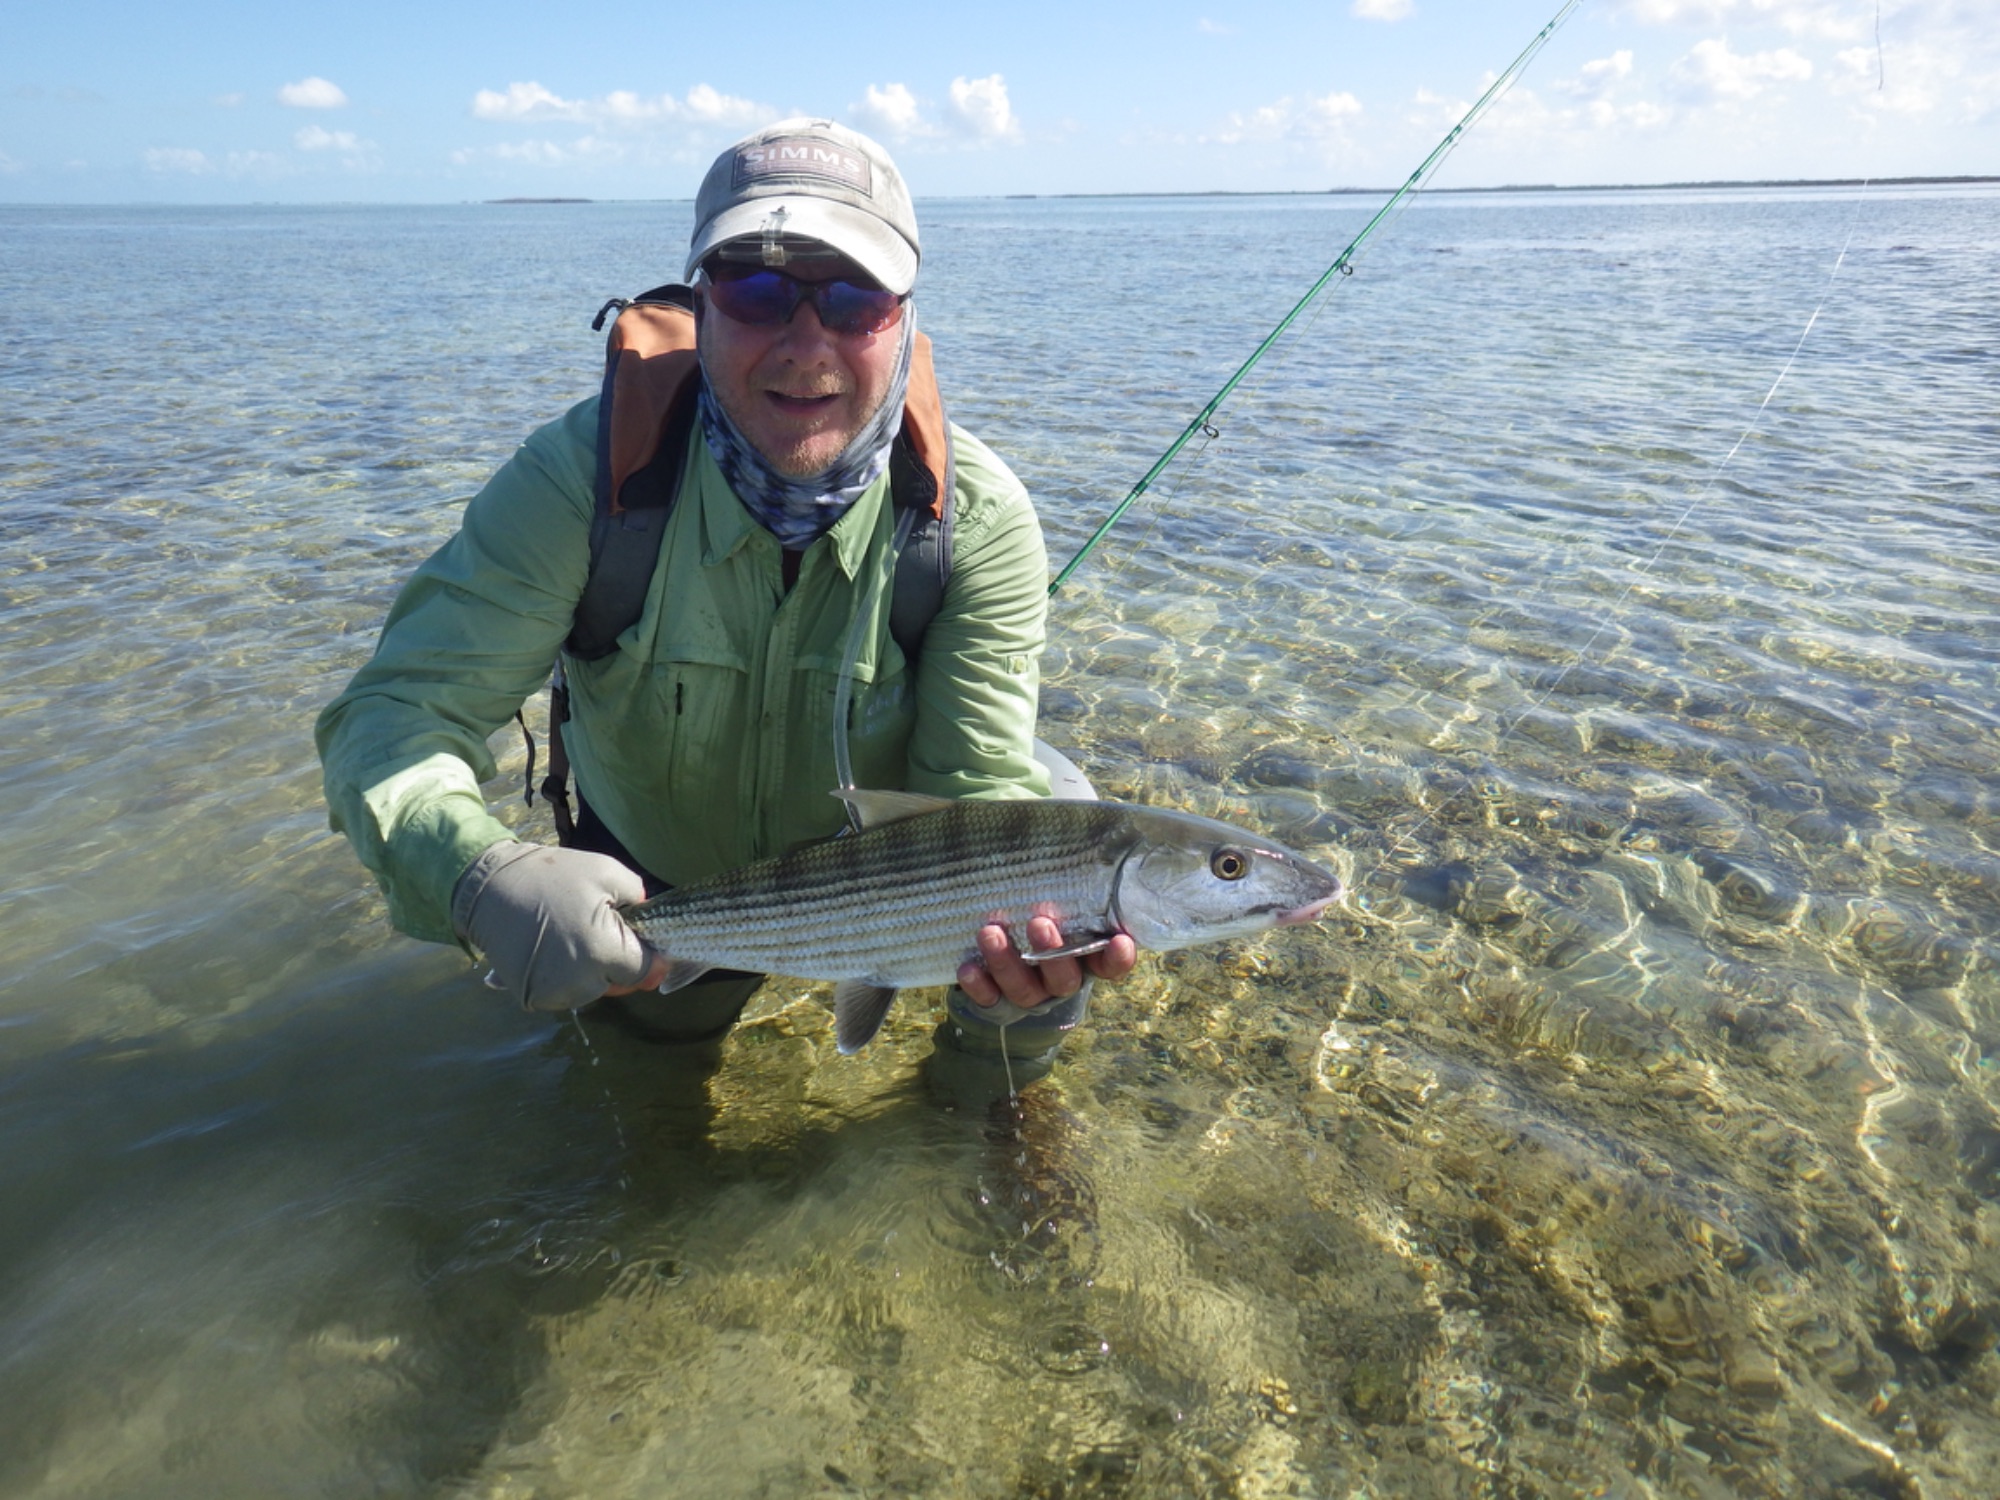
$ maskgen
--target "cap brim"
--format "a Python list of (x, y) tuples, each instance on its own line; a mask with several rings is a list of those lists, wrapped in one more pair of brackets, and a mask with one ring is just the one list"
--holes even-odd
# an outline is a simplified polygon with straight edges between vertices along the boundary
[(691, 280), (703, 260), (728, 241), (759, 235), (777, 208), (784, 208), (783, 233), (822, 241), (847, 257), (887, 290), (902, 296), (913, 288), (919, 262), (918, 252), (902, 235), (874, 215), (836, 201), (806, 195), (772, 194), (734, 205), (713, 218), (692, 243), (684, 273)]

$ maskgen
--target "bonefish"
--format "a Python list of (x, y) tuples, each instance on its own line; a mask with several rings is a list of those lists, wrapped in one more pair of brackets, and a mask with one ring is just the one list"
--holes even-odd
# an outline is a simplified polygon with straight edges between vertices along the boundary
[[(863, 831), (671, 890), (621, 912), (641, 937), (669, 959), (668, 992), (717, 967), (835, 981), (836, 1038), (841, 1052), (852, 1054), (874, 1037), (899, 988), (950, 984), (962, 963), (977, 956), (976, 932), (987, 923), (1003, 923), (1030, 962), (1096, 952), (1125, 932), (1143, 949), (1176, 949), (1315, 920), (1344, 893), (1337, 875), (1260, 835), (1183, 812), (1119, 802), (1045, 799), (953, 800), (903, 792), (840, 791), (859, 813)], [(1038, 914), (1056, 920), (1066, 940), (1058, 951), (1027, 951), (1026, 924)]]

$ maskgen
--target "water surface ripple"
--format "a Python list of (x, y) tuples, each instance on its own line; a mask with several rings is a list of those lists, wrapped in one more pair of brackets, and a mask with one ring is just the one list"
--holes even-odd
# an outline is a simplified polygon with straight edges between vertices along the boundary
[[(395, 586), (525, 432), (595, 387), (597, 304), (666, 279), (688, 206), (0, 210), (0, 602), (9, 737), (0, 1049), (0, 1496), (1230, 1495), (1976, 1495), (2000, 1458), (2000, 419), (2000, 194), (1881, 190), (1434, 196), (1409, 210), (1057, 599), (1043, 720), (1107, 791), (1260, 825), (1339, 866), (1357, 896), (1319, 928), (1162, 959), (1097, 1000), (1054, 1085), (1010, 1115), (951, 1106), (925, 1081), (931, 1014), (908, 1003), (861, 1059), (839, 1059), (813, 987), (770, 984), (711, 1075), (614, 1032), (497, 1007), (461, 955), (400, 940), (320, 806), (310, 720), (365, 655)], [(1355, 198), (957, 201), (927, 205), (924, 319), (954, 413), (1008, 456), (1036, 494), (1060, 562), (1375, 207)], [(549, 832), (503, 780), (491, 794), (531, 837)], [(1757, 409), (1817, 309), (1813, 332), (1761, 418)]]

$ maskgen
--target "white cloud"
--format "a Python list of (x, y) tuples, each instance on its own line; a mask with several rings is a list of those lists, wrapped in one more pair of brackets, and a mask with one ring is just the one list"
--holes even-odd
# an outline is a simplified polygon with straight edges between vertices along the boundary
[(24, 164), (3, 150), (0, 150), (0, 175), (15, 173), (26, 169)]
[(586, 134), (566, 144), (544, 139), (499, 143), (489, 146), (456, 149), (449, 154), (449, 160), (457, 166), (472, 166), (482, 162), (499, 162), (514, 166), (550, 168), (575, 164), (600, 165), (630, 160), (632, 156), (629, 143)]
[(684, 107), (688, 115), (697, 121), (746, 125), (769, 119), (774, 112), (748, 99), (723, 94), (704, 83), (698, 84), (688, 92)]
[(1885, 85), (1885, 65), (1878, 50), (1872, 47), (1857, 47), (1837, 52), (1828, 81), (1835, 92), (1874, 91)]
[(581, 104), (564, 100), (538, 83), (517, 81), (511, 84), (505, 93), (482, 89), (475, 94), (471, 112), (477, 118), (495, 120), (580, 119)]
[(641, 127), (662, 122), (682, 121), (699, 124), (749, 125), (772, 117), (777, 112), (755, 101), (723, 94), (705, 83), (694, 86), (683, 101), (666, 92), (649, 98), (621, 89), (597, 98), (566, 99), (535, 81), (515, 82), (504, 92), (481, 89), (475, 94), (471, 111), (476, 118), (501, 121), (561, 121), (578, 124)]
[(296, 82), (284, 84), (276, 95), (282, 104), (295, 108), (326, 109), (345, 107), (349, 101), (344, 91), (330, 81), (317, 76), (312, 76)]
[(1303, 116), (1309, 125), (1329, 129), (1338, 122), (1360, 114), (1363, 108), (1359, 100), (1352, 93), (1340, 91), (1307, 100)]
[(215, 96), (211, 102), (217, 106), (227, 108), (233, 108), (241, 106), (246, 101), (246, 96), (241, 92), (231, 92)]
[[(1608, 97), (1587, 98), (1579, 103), (1553, 103), (1533, 89), (1517, 84), (1494, 103), (1491, 112), (1482, 118), (1473, 137), (1521, 161), (1547, 161), (1554, 154), (1583, 145), (1600, 146), (1614, 133), (1627, 137), (1657, 131), (1675, 118), (1673, 111), (1647, 99), (1623, 104)], [(1457, 123), (1471, 106), (1468, 98), (1449, 98), (1420, 88), (1412, 100), (1413, 108), (1405, 119), (1423, 135), (1432, 135)], [(1557, 87), (1572, 97), (1589, 92), (1575, 82)], [(1615, 68), (1605, 70), (1605, 77), (1615, 73)]]
[(864, 99), (851, 107), (850, 113), (868, 130), (895, 138), (903, 138), (931, 134), (933, 129), (922, 117), (920, 104), (913, 92), (904, 83), (896, 82), (884, 86), (868, 85)]
[(162, 174), (175, 173), (191, 175), (205, 175), (215, 171), (216, 167), (202, 151), (190, 148), (149, 148), (142, 154), (147, 170)]
[[(1683, 19), (1684, 14), (1697, 8), (1685, 0), (1624, 0), (1615, 8), (1642, 24), (1673, 24)], [(1707, 14), (1704, 19), (1713, 20), (1717, 0), (1696, 1)]]
[(232, 151), (218, 161), (196, 148), (149, 148), (142, 155), (147, 170), (164, 175), (206, 176), (220, 173), (231, 177), (283, 175), (287, 170), (287, 163), (278, 154), (262, 151)]
[(1789, 35), (1853, 41), (1873, 31), (1874, 10), (1843, 0), (1626, 0), (1620, 9), (1639, 24), (1711, 28), (1733, 23), (1774, 24)]
[(2000, 49), (1971, 36), (1938, 35), (1893, 47), (1880, 57), (1873, 45), (1841, 50), (1828, 71), (1828, 85), (1833, 92), (1850, 98), (1855, 109), (1865, 114), (1881, 113), (1915, 117), (1949, 110), (1948, 117), (1973, 126), (1988, 120), (2000, 104)]
[(499, 160), (535, 166), (551, 166), (564, 164), (572, 159), (572, 153), (555, 143), (543, 139), (516, 143), (503, 143), (493, 148), (492, 153)]
[(297, 131), (294, 136), (294, 145), (302, 151), (336, 150), (352, 152), (362, 149), (363, 144), (352, 131), (329, 131), (316, 124), (311, 124)]
[(1196, 24), (1197, 31), (1204, 35), (1221, 36), (1235, 36), (1238, 32), (1238, 28), (1224, 23), (1220, 23), (1204, 17), (1199, 19)]
[(1628, 49), (1622, 49), (1607, 57), (1586, 62), (1572, 78), (1553, 81), (1549, 86), (1553, 92), (1577, 98), (1606, 98), (1616, 85), (1630, 77), (1634, 69), (1634, 53)]
[(1215, 138), (1224, 144), (1233, 145), (1253, 140), (1270, 140), (1282, 137), (1291, 118), (1291, 99), (1283, 98), (1273, 104), (1258, 107), (1247, 114), (1233, 112), (1226, 117), (1224, 125)]
[(1702, 41), (1673, 66), (1672, 73), (1682, 90), (1690, 96), (1711, 101), (1735, 101), (1753, 99), (1770, 84), (1811, 79), (1814, 70), (1810, 61), (1790, 48), (1743, 55), (1731, 51), (1725, 39), (1714, 38)]
[(1408, 17), (1414, 10), (1413, 0), (1352, 0), (1351, 13), (1359, 19), (1394, 22)]
[(1625, 0), (1619, 9), (1639, 23), (1645, 25), (1714, 25), (1722, 23), (1736, 7), (1738, 0)]
[(1594, 132), (1602, 134), (1616, 128), (1641, 133), (1661, 128), (1673, 120), (1672, 110), (1649, 101), (1639, 101), (1625, 105), (1616, 105), (1607, 99), (1592, 100), (1586, 107), (1584, 115)]
[(1345, 123), (1364, 112), (1361, 102), (1352, 94), (1341, 90), (1317, 98), (1309, 97), (1298, 105), (1288, 96), (1244, 114), (1231, 114), (1215, 138), (1225, 145), (1254, 141), (1322, 142), (1330, 140), (1346, 141)]
[(955, 78), (950, 87), (951, 100), (959, 125), (982, 140), (1020, 140), (1022, 129), (1011, 108), (1003, 76), (995, 73), (979, 79)]
[(1420, 86), (1412, 99), (1417, 112), (1408, 117), (1410, 121), (1428, 131), (1434, 128), (1445, 128), (1460, 121), (1470, 107), (1471, 99), (1443, 96), (1428, 88)]
[(254, 175), (266, 177), (284, 175), (288, 170), (288, 165), (282, 157), (275, 153), (264, 151), (231, 151), (224, 160), (223, 169), (228, 176)]
[(850, 106), (850, 114), (863, 129), (898, 140), (927, 140), (942, 145), (952, 135), (979, 145), (1023, 140), (1024, 128), (1013, 111), (1003, 75), (997, 73), (981, 78), (956, 77), (949, 86), (949, 102), (943, 123), (927, 114), (924, 102), (908, 85), (900, 82), (868, 86), (863, 100)]
[(562, 110), (553, 117), (570, 119), (582, 123), (605, 121), (628, 125), (643, 125), (676, 117), (681, 106), (669, 94), (646, 98), (627, 90), (615, 90), (596, 101), (554, 101)]
[(1586, 81), (1601, 85), (1629, 76), (1633, 69), (1633, 52), (1629, 49), (1621, 49), (1608, 57), (1587, 62), (1580, 70), (1580, 76)]

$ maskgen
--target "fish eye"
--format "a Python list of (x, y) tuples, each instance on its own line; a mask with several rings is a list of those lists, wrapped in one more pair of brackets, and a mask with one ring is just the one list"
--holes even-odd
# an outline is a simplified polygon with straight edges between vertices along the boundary
[(1216, 852), (1212, 857), (1210, 863), (1211, 872), (1218, 878), (1227, 881), (1237, 881), (1249, 874), (1250, 862), (1246, 855), (1236, 849), (1224, 848)]

